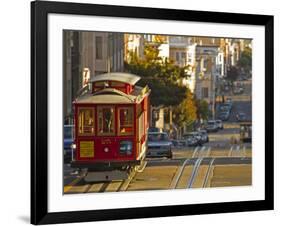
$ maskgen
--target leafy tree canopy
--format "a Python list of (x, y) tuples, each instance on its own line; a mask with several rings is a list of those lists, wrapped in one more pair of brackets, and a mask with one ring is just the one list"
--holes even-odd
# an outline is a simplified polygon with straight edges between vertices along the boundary
[(238, 75), (239, 73), (237, 67), (233, 66), (231, 66), (227, 72), (227, 79), (228, 79), (233, 82), (233, 81), (237, 80)]
[(159, 57), (159, 43), (155, 45), (146, 42), (144, 50), (144, 56), (141, 60), (134, 52), (130, 52), (130, 61), (125, 63), (125, 68), (128, 72), (136, 74), (143, 78), (136, 84), (142, 86), (148, 85), (150, 87), (151, 91), (150, 101), (153, 106), (158, 106), (162, 105), (165, 107), (173, 107), (173, 122), (181, 127), (185, 125), (190, 124), (196, 120), (197, 114), (197, 109), (193, 95), (187, 87), (182, 85), (182, 80), (188, 76), (186, 72), (188, 68), (175, 65), (170, 60)]
[(186, 98), (179, 104), (181, 105), (176, 106), (174, 109), (173, 115), (175, 116), (174, 118), (174, 122), (179, 126), (189, 125), (195, 121), (197, 117), (197, 108), (196, 106), (194, 97), (190, 90), (188, 89), (186, 93)]
[(159, 56), (159, 52), (158, 45), (154, 46), (150, 44), (146, 44), (144, 51), (144, 59), (138, 58), (136, 54), (130, 51), (130, 62), (125, 62), (125, 68), (128, 72), (136, 74), (142, 77), (142, 78), (137, 85), (143, 86), (147, 85), (152, 89), (151, 98), (151, 104), (154, 106), (164, 105), (165, 106), (174, 106), (180, 104), (184, 100), (187, 88), (181, 85), (180, 82), (183, 78), (186, 78), (185, 68), (182, 68), (175, 65), (170, 61), (167, 58), (163, 59)]
[(247, 46), (241, 54), (241, 56), (238, 62), (238, 66), (242, 68), (247, 72), (249, 72), (251, 70), (252, 66), (252, 49), (248, 47)]
[(197, 118), (200, 119), (207, 120), (210, 112), (209, 113), (209, 109), (207, 101), (203, 100), (196, 99), (198, 100), (196, 100), (197, 114)]

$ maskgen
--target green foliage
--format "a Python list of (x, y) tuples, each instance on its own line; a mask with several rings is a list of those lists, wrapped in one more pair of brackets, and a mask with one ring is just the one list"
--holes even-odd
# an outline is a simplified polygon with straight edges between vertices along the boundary
[(197, 110), (194, 97), (192, 93), (191, 93), (189, 89), (187, 89), (186, 96), (184, 100), (177, 106), (174, 109), (173, 114), (175, 117), (174, 116), (174, 121), (177, 125), (181, 127), (185, 125), (189, 125), (195, 121), (197, 117)]
[(252, 66), (252, 49), (248, 47), (247, 46), (241, 54), (241, 56), (238, 62), (238, 66), (244, 69), (247, 73), (251, 70)]
[(187, 87), (181, 85), (182, 79), (187, 77), (186, 68), (174, 65), (170, 60), (159, 57), (159, 45), (153, 45), (146, 43), (144, 51), (144, 59), (139, 59), (134, 53), (130, 53), (130, 62), (125, 62), (125, 70), (131, 73), (141, 76), (142, 78), (137, 85), (143, 86), (147, 85), (150, 87), (151, 91), (150, 101), (153, 106), (158, 106), (162, 105), (165, 107), (173, 107), (173, 122), (180, 126), (182, 126), (193, 122), (196, 118), (196, 108), (193, 95)]
[(238, 74), (239, 74), (238, 71), (237, 67), (231, 66), (229, 70), (227, 72), (227, 79), (233, 82), (233, 81), (237, 80)]
[(146, 44), (144, 54), (144, 59), (139, 59), (134, 53), (130, 53), (130, 62), (124, 62), (125, 70), (131, 73), (136, 74), (142, 77), (142, 78), (137, 85), (143, 86), (148, 85), (152, 91), (151, 96), (151, 104), (154, 106), (164, 105), (165, 106), (173, 106), (177, 105), (181, 103), (185, 97), (186, 90), (187, 88), (180, 85), (180, 81), (187, 76), (185, 73), (185, 68), (181, 68), (175, 65), (167, 59), (163, 59), (159, 57), (159, 50), (155, 46)]
[(138, 83), (138, 85), (143, 86), (147, 85), (150, 87), (151, 91), (150, 101), (153, 106), (158, 106), (162, 105), (166, 107), (169, 106), (174, 106), (179, 105), (186, 96), (186, 94), (185, 96), (186, 89), (185, 87), (181, 87), (169, 81), (161, 80), (163, 79), (149, 78), (142, 78)]
[(200, 119), (207, 120), (209, 115), (210, 114), (208, 105), (207, 101), (203, 100), (196, 100), (197, 114), (197, 118)]

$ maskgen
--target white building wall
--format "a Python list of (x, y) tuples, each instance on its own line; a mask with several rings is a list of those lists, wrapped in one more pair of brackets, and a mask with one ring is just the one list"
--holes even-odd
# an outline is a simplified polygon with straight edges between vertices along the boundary
[(161, 59), (169, 58), (170, 54), (170, 53), (169, 49), (170, 51), (169, 43), (164, 43), (160, 45), (159, 48), (159, 57), (163, 58)]

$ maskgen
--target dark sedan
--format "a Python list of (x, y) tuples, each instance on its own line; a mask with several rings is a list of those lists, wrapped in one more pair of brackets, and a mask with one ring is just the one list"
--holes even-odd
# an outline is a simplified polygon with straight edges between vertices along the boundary
[(73, 125), (64, 125), (64, 133), (63, 131), (64, 137), (64, 160), (66, 164), (72, 160), (72, 153), (73, 137)]
[(163, 132), (149, 132), (148, 135), (148, 147), (146, 155), (148, 157), (165, 157), (172, 158), (172, 143), (169, 138), (167, 133)]
[(246, 121), (247, 121), (246, 114), (241, 112), (237, 114), (236, 117), (237, 121), (241, 122)]

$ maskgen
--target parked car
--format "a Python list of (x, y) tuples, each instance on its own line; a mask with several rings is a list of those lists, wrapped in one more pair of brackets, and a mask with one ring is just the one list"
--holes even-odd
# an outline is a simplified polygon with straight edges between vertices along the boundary
[(165, 157), (172, 158), (172, 143), (169, 138), (167, 133), (165, 132), (149, 132), (148, 135), (148, 147), (146, 155), (148, 157)]
[(226, 97), (226, 102), (232, 102), (232, 100), (229, 96), (227, 99)]
[(220, 112), (219, 113), (218, 118), (223, 121), (225, 121), (229, 120), (230, 116), (230, 112), (228, 111), (222, 111)]
[(73, 125), (64, 125), (64, 129), (63, 133), (64, 137), (64, 152), (63, 150), (64, 157), (64, 161), (65, 163), (69, 163), (72, 159), (72, 153), (73, 137)]
[(209, 142), (209, 139), (208, 134), (206, 130), (200, 130), (197, 132), (201, 135), (202, 139), (202, 140), (204, 143)]
[(233, 92), (233, 94), (242, 94), (244, 91), (243, 87), (234, 87)]
[(201, 134), (198, 132), (191, 132), (189, 133), (183, 135), (183, 136), (186, 141), (187, 139), (188, 146), (201, 146), (204, 142), (202, 140)]
[(153, 127), (149, 127), (148, 132), (161, 132), (160, 129), (161, 128)]
[(224, 103), (219, 105), (219, 112), (224, 111), (229, 111), (230, 112), (232, 108), (232, 103), (228, 102)]
[(183, 139), (179, 140), (173, 139), (172, 141), (171, 139), (172, 145), (172, 147), (181, 147), (188, 146), (188, 145), (187, 141)]
[(205, 143), (204, 139), (201, 133), (197, 131), (189, 133), (194, 135), (193, 136), (198, 140), (197, 144), (198, 142), (198, 145), (203, 145), (201, 144)]
[(247, 120), (246, 115), (245, 113), (241, 112), (237, 114), (236, 117), (237, 121), (242, 122)]
[(216, 132), (220, 129), (219, 128), (215, 120), (210, 120), (206, 123), (208, 124), (205, 126), (206, 131), (209, 132)]
[(215, 120), (219, 128), (219, 129), (223, 129), (223, 124), (222, 120), (217, 120), (219, 119)]
[(231, 109), (232, 109), (233, 105), (232, 99), (230, 98), (226, 98), (225, 104), (227, 104), (230, 108)]

